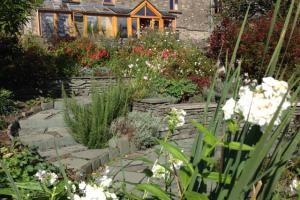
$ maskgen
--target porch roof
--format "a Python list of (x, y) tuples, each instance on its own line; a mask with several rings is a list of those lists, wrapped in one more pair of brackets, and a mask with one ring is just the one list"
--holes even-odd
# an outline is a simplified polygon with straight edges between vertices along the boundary
[[(77, 4), (71, 3), (56, 3), (50, 0), (45, 0), (43, 4), (39, 9), (39, 11), (50, 12), (78, 12), (90, 14), (103, 15), (115, 15), (130, 16), (131, 11), (136, 8), (131, 8), (124, 6), (110, 6), (94, 3), (81, 3)], [(158, 10), (162, 15), (163, 17), (172, 18), (176, 18), (176, 16), (169, 12), (165, 10)]]

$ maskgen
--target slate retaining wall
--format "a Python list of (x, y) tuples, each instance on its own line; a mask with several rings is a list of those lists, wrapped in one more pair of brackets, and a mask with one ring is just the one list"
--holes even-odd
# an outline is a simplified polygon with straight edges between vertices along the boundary
[[(176, 104), (172, 104), (163, 99), (158, 99), (145, 99), (134, 102), (133, 107), (133, 111), (147, 112), (147, 111), (151, 112), (154, 116), (158, 116), (164, 118), (165, 118), (172, 108), (182, 109), (186, 111), (187, 114), (185, 119), (186, 121), (185, 125), (177, 129), (175, 134), (173, 135), (173, 139), (184, 139), (194, 137), (194, 135), (197, 131), (195, 127), (192, 124), (192, 120), (197, 120), (195, 121), (200, 122), (205, 125), (208, 125), (214, 114), (217, 106), (217, 104), (209, 104), (207, 112), (207, 117), (208, 118), (204, 119), (204, 115), (205, 103), (196, 103)], [(295, 130), (300, 127), (300, 103), (298, 103), (296, 107), (295, 115), (292, 120), (290, 126), (290, 131)], [(167, 130), (166, 120), (161, 129), (161, 134), (166, 134)]]

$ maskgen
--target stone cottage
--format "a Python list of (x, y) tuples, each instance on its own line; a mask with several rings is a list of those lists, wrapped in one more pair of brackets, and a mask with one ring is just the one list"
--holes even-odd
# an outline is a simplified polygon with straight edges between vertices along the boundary
[(178, 32), (181, 39), (187, 39), (200, 40), (208, 36), (210, 21), (210, 0), (195, 0), (191, 1), (187, 0), (46, 0), (38, 9), (33, 16), (30, 24), (27, 28), (34, 34), (46, 37), (57, 36), (61, 37), (72, 36), (86, 37), (95, 36), (101, 36), (114, 37), (118, 36), (123, 38), (132, 37), (139, 37), (145, 29), (150, 29), (164, 31), (169, 31)]

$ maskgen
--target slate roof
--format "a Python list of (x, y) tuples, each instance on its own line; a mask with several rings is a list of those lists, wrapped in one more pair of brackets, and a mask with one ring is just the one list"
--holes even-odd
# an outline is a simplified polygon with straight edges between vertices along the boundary
[[(79, 12), (90, 13), (99, 14), (118, 15), (123, 15), (128, 16), (130, 13), (134, 8), (129, 8), (125, 6), (110, 6), (94, 3), (57, 3), (52, 0), (45, 0), (43, 4), (39, 9), (39, 10), (44, 11), (52, 11), (73, 12)], [(164, 10), (159, 12), (165, 17), (177, 17), (167, 11)]]

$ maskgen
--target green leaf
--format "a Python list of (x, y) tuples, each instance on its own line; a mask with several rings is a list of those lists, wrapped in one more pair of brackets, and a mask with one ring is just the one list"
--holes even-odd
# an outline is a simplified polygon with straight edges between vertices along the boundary
[(209, 200), (207, 196), (203, 194), (197, 193), (198, 192), (187, 191), (185, 194), (186, 199), (189, 200)]
[(235, 134), (239, 129), (239, 126), (238, 125), (235, 121), (231, 120), (229, 122), (228, 120), (227, 127), (228, 125), (228, 129), (231, 133)]
[(245, 144), (240, 145), (242, 144), (238, 142), (231, 142), (223, 144), (222, 145), (223, 147), (228, 148), (232, 150), (239, 150), (246, 151), (250, 151), (255, 150), (253, 149), (255, 148)]
[(40, 191), (44, 191), (43, 190), (41, 186), (40, 183), (34, 182), (25, 182), (21, 183), (15, 183), (18, 188), (30, 190)]
[(174, 158), (184, 162), (187, 166), (189, 164), (189, 160), (185, 154), (177, 147), (174, 145), (167, 143), (163, 141), (159, 141), (159, 142), (173, 157)]
[(158, 186), (153, 184), (149, 185), (151, 184), (140, 184), (135, 187), (139, 190), (141, 190), (146, 191), (153, 195), (153, 196), (157, 197), (162, 200), (171, 200), (167, 194)]
[(182, 169), (179, 171), (180, 181), (184, 189), (185, 191), (189, 185), (191, 178), (191, 177), (187, 171), (186, 169)]
[(211, 180), (219, 183), (223, 183), (230, 184), (231, 182), (231, 177), (227, 175), (226, 177), (225, 175), (218, 173), (220, 172), (212, 172), (208, 173), (209, 174), (203, 176), (205, 180), (206, 179)]
[(204, 141), (208, 144), (212, 146), (215, 146), (218, 142), (217, 138), (206, 128), (201, 124), (194, 121), (195, 122), (192, 122), (195, 127), (203, 134), (204, 134)]
[(0, 195), (5, 195), (15, 197), (15, 192), (10, 188), (0, 188)]
[(146, 157), (145, 156), (141, 156), (134, 159), (134, 160), (138, 161), (142, 161), (146, 163), (153, 164), (154, 162)]
[(148, 177), (152, 177), (153, 176), (153, 172), (148, 168), (147, 168), (143, 170), (143, 173)]

